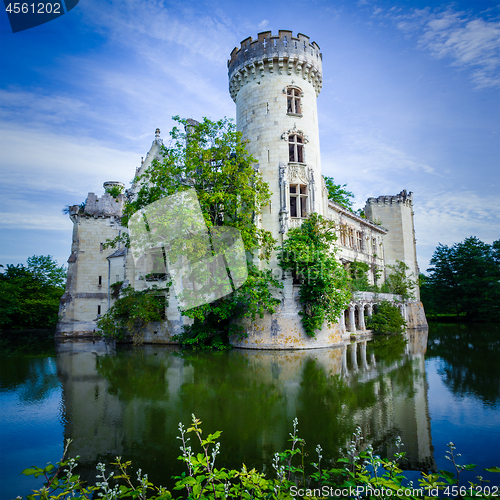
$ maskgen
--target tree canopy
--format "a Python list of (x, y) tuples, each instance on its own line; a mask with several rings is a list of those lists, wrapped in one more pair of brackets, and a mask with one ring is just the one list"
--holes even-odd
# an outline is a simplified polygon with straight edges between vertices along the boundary
[(324, 176), (325, 184), (328, 191), (328, 198), (333, 201), (350, 210), (352, 210), (354, 194), (350, 191), (346, 189), (347, 184), (336, 184), (333, 177)]
[(492, 245), (487, 244), (475, 237), (470, 237), (461, 242), (450, 246), (439, 244), (433, 254), (427, 276), (423, 278), (421, 287), (423, 304), (428, 312), (460, 314), (465, 315), (467, 319), (483, 321), (498, 321), (498, 316), (500, 312), (500, 240), (495, 241)]
[[(161, 199), (189, 190), (195, 190), (207, 229), (219, 227), (236, 228), (240, 233), (249, 263), (257, 256), (261, 259), (268, 260), (276, 242), (269, 231), (259, 228), (256, 222), (263, 206), (269, 204), (271, 192), (255, 166), (256, 161), (247, 151), (242, 137), (231, 120), (223, 119), (215, 122), (205, 118), (201, 123), (174, 117), (181, 127), (174, 127), (170, 133), (170, 142), (161, 148), (162, 159), (154, 160), (149, 168), (135, 180), (139, 188), (136, 196), (125, 204), (122, 224), (127, 225), (134, 213)], [(182, 343), (197, 347), (213, 346), (222, 347), (226, 344), (230, 335), (242, 331), (234, 319), (239, 317), (261, 315), (266, 311), (273, 312), (279, 301), (271, 293), (271, 287), (281, 288), (281, 284), (273, 278), (270, 272), (249, 264), (247, 281), (231, 293), (210, 303), (184, 310), (182, 314), (193, 319), (194, 323), (184, 328), (184, 334), (178, 339)]]
[(183, 128), (174, 127), (170, 133), (171, 139), (169, 144), (162, 147), (163, 160), (154, 160), (150, 168), (135, 181), (141, 186), (134, 201), (126, 203), (123, 222), (127, 224), (129, 217), (138, 210), (160, 199), (188, 189), (195, 189), (207, 227), (222, 226), (234, 227), (240, 231), (246, 250), (257, 253), (264, 258), (268, 258), (275, 242), (270, 232), (259, 228), (255, 223), (257, 215), (262, 211), (262, 207), (269, 203), (271, 194), (268, 185), (254, 167), (256, 161), (247, 151), (245, 142), (232, 121), (225, 118), (215, 122), (205, 118), (199, 123), (177, 117), (173, 117)]
[(58, 266), (56, 261), (50, 256), (32, 256), (27, 259), (27, 264), (7, 265), (0, 275), (0, 308), (3, 312), (0, 316), (0, 328), (18, 329), (54, 327), (57, 323), (60, 298), (64, 292), (66, 273), (64, 267)]

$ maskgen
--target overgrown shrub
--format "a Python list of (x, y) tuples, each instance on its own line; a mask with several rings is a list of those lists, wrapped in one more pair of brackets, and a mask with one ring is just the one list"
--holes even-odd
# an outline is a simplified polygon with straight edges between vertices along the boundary
[(121, 296), (105, 314), (98, 319), (97, 324), (101, 334), (106, 337), (110, 337), (120, 339), (124, 339), (127, 335), (131, 335), (135, 343), (140, 343), (143, 330), (148, 323), (161, 321), (164, 319), (165, 309), (168, 305), (164, 290), (159, 290), (155, 287), (141, 291), (135, 290), (130, 286), (121, 289)]
[(400, 333), (403, 327), (407, 325), (398, 307), (387, 301), (383, 301), (375, 306), (375, 310), (372, 316), (367, 319), (367, 328), (371, 329), (376, 334), (387, 334)]

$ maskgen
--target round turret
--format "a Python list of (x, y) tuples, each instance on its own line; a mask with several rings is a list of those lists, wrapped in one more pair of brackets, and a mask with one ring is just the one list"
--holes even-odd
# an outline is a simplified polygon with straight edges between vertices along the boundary
[(270, 206), (264, 208), (259, 224), (281, 241), (289, 228), (299, 226), (310, 212), (324, 213), (321, 173), (321, 165), (316, 101), (322, 85), (322, 55), (316, 42), (311, 43), (306, 35), (300, 34), (294, 37), (291, 31), (281, 30), (276, 37), (270, 31), (259, 33), (256, 41), (249, 37), (241, 42), (241, 47), (233, 50), (228, 64), (230, 93), (237, 106), (236, 117), (237, 128), (248, 142), (247, 150), (258, 162), (258, 168), (265, 181), (269, 184), (272, 195)]
[(322, 86), (322, 55), (316, 42), (310, 43), (309, 37), (300, 33), (295, 38), (290, 30), (279, 30), (278, 36), (273, 36), (271, 31), (259, 33), (256, 41), (249, 37), (241, 42), (241, 48), (234, 47), (228, 62), (230, 89), (231, 96), (236, 103), (236, 96), (241, 87), (250, 81), (269, 73), (294, 75), (311, 83), (315, 89), (318, 96)]
[(123, 192), (125, 188), (125, 184), (121, 182), (117, 181), (107, 181), (103, 183), (103, 186), (105, 190), (106, 191), (111, 188), (117, 186), (115, 187), (120, 187), (122, 191)]

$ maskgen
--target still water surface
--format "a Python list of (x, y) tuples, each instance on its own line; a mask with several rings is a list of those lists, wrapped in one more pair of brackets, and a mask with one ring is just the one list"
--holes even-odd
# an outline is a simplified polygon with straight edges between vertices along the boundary
[(178, 422), (189, 424), (192, 412), (202, 420), (205, 433), (223, 429), (218, 466), (240, 468), (241, 463), (267, 471), (274, 453), (286, 449), (293, 418), (299, 419), (299, 435), (306, 439), (308, 451), (314, 459), (316, 444), (321, 443), (324, 457), (338, 457), (357, 425), (361, 426), (365, 437), (383, 457), (393, 455), (395, 437), (401, 436), (407, 456), (406, 469), (450, 468), (444, 457), (448, 441), (454, 441), (464, 463), (476, 463), (481, 468), (500, 464), (500, 325), (454, 325), (431, 324), (429, 332), (411, 332), (406, 343), (393, 338), (387, 341), (362, 341), (339, 348), (287, 352), (235, 350), (223, 353), (181, 352), (174, 348), (151, 346), (115, 348), (102, 342), (70, 342), (58, 345), (55, 352), (46, 354), (2, 356), (0, 360), (0, 450), (2, 462), (0, 469), (1, 500), (27, 494), (41, 483), (17, 474), (25, 467), (57, 461), (61, 455), (65, 438), (72, 438), (71, 456), (80, 455), (80, 473), (92, 482), (96, 462), (112, 461), (117, 454), (142, 468), (153, 482), (171, 487), (170, 476), (183, 472), (183, 465), (179, 460)]

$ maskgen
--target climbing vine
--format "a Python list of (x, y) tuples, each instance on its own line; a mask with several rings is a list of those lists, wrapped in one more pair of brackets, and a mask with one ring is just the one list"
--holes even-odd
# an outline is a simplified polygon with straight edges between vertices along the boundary
[(286, 271), (291, 271), (294, 276), (301, 284), (299, 298), (303, 309), (300, 313), (305, 331), (309, 336), (314, 337), (325, 321), (330, 325), (336, 323), (341, 313), (347, 306), (351, 295), (347, 273), (336, 257), (337, 249), (334, 242), (337, 240), (335, 223), (313, 212), (302, 224), (299, 228), (290, 229), (287, 238), (278, 252), (278, 260), (281, 267)]

